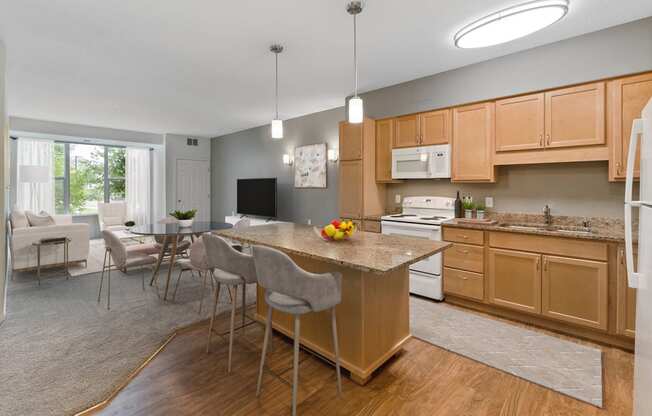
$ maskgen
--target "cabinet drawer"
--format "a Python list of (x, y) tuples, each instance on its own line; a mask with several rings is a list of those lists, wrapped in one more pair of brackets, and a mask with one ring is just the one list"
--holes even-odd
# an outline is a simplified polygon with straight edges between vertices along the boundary
[(452, 269), (445, 267), (444, 270), (444, 278), (443, 285), (445, 293), (466, 297), (478, 300), (484, 300), (484, 278), (482, 274), (475, 273), (459, 270)]
[(370, 220), (364, 220), (363, 223), (363, 230), (367, 232), (381, 233), (381, 225), (380, 221)]
[(444, 252), (444, 266), (480, 273), (484, 273), (484, 246), (479, 246), (455, 243), (449, 249)]
[(602, 242), (575, 239), (571, 238), (534, 235), (529, 235), (507, 232), (489, 232), (489, 243), (491, 247), (558, 255), (603, 261), (607, 261), (607, 244)]
[(473, 244), (480, 245), (484, 244), (484, 231), (480, 230), (474, 230), (458, 228), (452, 228), (447, 226), (443, 226), (443, 238), (445, 241), (458, 242), (469, 244)]

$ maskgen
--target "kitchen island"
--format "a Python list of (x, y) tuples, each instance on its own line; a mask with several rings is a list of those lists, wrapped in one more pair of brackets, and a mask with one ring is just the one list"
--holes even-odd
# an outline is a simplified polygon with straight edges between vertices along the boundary
[[(409, 288), (408, 265), (445, 250), (451, 244), (443, 242), (357, 231), (348, 241), (328, 242), (320, 238), (313, 227), (289, 223), (216, 231), (218, 235), (245, 243), (276, 248), (288, 254), (300, 267), (315, 273), (342, 272), (342, 302), (336, 308), (340, 346), (341, 366), (350, 371), (352, 380), (360, 384), (365, 384), (376, 369), (398, 352), (410, 337), (409, 316)], [(330, 360), (334, 360), (333, 348), (330, 332), (330, 315), (327, 311), (302, 316), (301, 345)], [(289, 336), (293, 334), (292, 316), (274, 310), (273, 319), (273, 328)], [(257, 289), (256, 319), (264, 323), (267, 309), (262, 287)]]

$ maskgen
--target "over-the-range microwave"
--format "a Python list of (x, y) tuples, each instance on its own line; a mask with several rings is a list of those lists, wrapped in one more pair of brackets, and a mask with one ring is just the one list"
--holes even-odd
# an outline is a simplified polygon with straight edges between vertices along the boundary
[(409, 148), (392, 149), (392, 179), (417, 179), (440, 178), (450, 178), (451, 174), (450, 153), (450, 144), (425, 146)]

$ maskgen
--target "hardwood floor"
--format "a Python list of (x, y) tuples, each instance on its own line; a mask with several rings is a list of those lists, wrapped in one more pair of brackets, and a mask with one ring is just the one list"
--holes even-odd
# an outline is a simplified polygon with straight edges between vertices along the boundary
[[(388, 362), (366, 386), (362, 387), (343, 377), (343, 397), (337, 398), (334, 368), (302, 350), (300, 364), (299, 415), (485, 415), (489, 416), (556, 415), (632, 415), (633, 354), (618, 349), (597, 346), (603, 350), (605, 409), (600, 409), (413, 338), (407, 343), (403, 352)], [(263, 333), (262, 325), (252, 324), (235, 336), (232, 375), (226, 376), (227, 340), (214, 336), (210, 355), (205, 352), (207, 328), (203, 326), (179, 335), (105, 408), (97, 413), (106, 415), (290, 415), (292, 348), (290, 341), (275, 333), (268, 359), (269, 370), (264, 377), (261, 398), (255, 396), (257, 374)], [(228, 313), (220, 318), (221, 328), (227, 329)]]

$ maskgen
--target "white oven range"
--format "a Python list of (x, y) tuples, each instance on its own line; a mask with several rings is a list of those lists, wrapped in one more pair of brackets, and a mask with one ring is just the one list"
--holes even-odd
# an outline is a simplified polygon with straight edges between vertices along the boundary
[[(388, 215), (381, 217), (381, 230), (383, 234), (398, 235), (441, 241), (441, 223), (450, 219), (454, 218), (454, 199), (446, 197), (422, 196), (408, 197), (403, 199), (401, 214)], [(410, 292), (419, 295), (437, 300), (443, 300), (442, 279), (442, 257), (440, 253), (409, 266)]]

